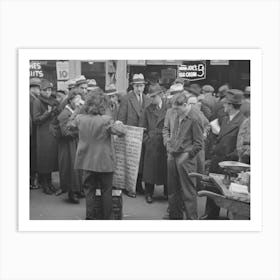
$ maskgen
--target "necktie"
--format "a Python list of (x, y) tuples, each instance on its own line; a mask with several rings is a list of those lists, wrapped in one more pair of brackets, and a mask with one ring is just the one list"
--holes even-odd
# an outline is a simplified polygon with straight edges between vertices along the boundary
[(140, 93), (138, 96), (138, 100), (141, 106), (142, 106), (142, 95)]

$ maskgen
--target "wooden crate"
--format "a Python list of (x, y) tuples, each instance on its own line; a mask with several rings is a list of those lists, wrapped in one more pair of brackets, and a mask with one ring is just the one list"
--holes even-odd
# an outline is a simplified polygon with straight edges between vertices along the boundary
[[(113, 203), (112, 207), (113, 217), (114, 220), (122, 220), (123, 216), (123, 205), (122, 194), (122, 190), (112, 190), (112, 197)], [(94, 219), (100, 219), (102, 218), (101, 201), (101, 190), (97, 188), (95, 197), (93, 215)]]

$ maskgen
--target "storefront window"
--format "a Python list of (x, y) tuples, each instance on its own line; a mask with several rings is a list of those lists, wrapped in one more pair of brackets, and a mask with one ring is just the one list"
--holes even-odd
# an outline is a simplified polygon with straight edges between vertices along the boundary
[(88, 79), (95, 79), (99, 87), (103, 89), (104, 91), (105, 87), (106, 80), (105, 69), (105, 62), (91, 61), (87, 61), (89, 62), (81, 62), (81, 74), (85, 76)]

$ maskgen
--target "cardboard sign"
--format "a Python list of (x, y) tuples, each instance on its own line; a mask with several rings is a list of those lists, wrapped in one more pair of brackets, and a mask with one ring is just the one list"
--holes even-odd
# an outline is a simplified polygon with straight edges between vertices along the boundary
[(58, 81), (65, 80), (63, 81), (69, 80), (69, 62), (67, 61), (63, 62), (56, 62), (57, 78)]
[(136, 127), (132, 126), (126, 126), (127, 131), (125, 137), (113, 137), (113, 141), (115, 150), (116, 162), (116, 166), (113, 179), (113, 186), (119, 189), (125, 189), (131, 192), (136, 193), (136, 185), (141, 154), (143, 133), (143, 128)]
[(178, 68), (178, 77), (181, 78), (191, 81), (201, 80), (206, 79), (206, 61), (185, 61), (183, 65), (179, 65)]

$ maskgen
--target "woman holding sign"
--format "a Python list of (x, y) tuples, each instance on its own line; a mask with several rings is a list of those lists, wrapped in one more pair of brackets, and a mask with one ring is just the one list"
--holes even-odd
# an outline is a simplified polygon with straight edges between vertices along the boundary
[(101, 197), (102, 219), (112, 219), (112, 185), (114, 166), (115, 166), (111, 139), (111, 135), (114, 134), (120, 136), (125, 135), (125, 128), (121, 122), (114, 122), (111, 116), (107, 115), (106, 114), (109, 104), (109, 98), (102, 94), (94, 95), (88, 97), (84, 107), (85, 114), (74, 113), (72, 119), (69, 123), (70, 126), (78, 128), (79, 134), (79, 139), (75, 162), (75, 169), (82, 170), (84, 171), (84, 180), (83, 185), (86, 186), (86, 220), (96, 219), (94, 211), (95, 207), (95, 202), (96, 190), (100, 188), (101, 190)]

